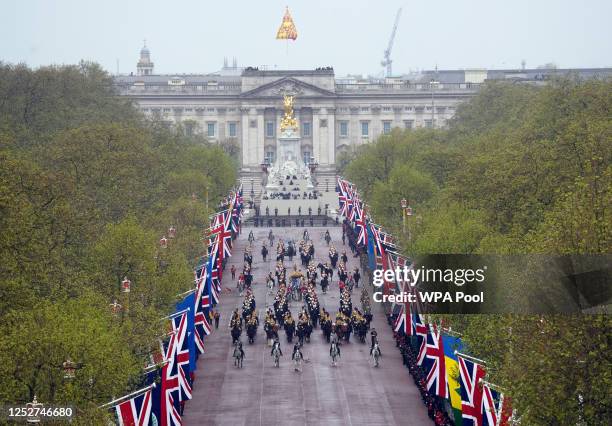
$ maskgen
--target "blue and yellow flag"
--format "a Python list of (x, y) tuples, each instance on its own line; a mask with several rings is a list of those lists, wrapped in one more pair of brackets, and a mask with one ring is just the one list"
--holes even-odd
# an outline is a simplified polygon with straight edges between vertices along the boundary
[(442, 337), (445, 359), (446, 371), (450, 400), (454, 415), (455, 425), (460, 426), (462, 425), (462, 413), (461, 409), (462, 405), (461, 400), (458, 358), (454, 351), (462, 352), (462, 343), (460, 338), (444, 334)]

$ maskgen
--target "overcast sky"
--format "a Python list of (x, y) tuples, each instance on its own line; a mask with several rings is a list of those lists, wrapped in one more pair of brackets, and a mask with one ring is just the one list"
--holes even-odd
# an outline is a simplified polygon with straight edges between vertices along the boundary
[[(95, 60), (112, 73), (116, 72), (118, 60), (120, 73), (134, 72), (143, 39), (147, 39), (156, 73), (199, 73), (214, 72), (222, 66), (224, 57), (236, 57), (240, 66), (276, 66), (280, 68), (310, 69), (320, 66), (334, 66), (337, 75), (354, 74), (379, 74), (382, 70), (380, 63), (389, 39), (397, 9), (403, 8), (393, 50), (394, 74), (420, 69), (492, 68), (519, 68), (524, 59), (528, 68), (551, 62), (561, 67), (612, 67), (612, 0), (439, 0), (433, 1), (367, 0), (146, 0), (3, 0), (0, 34), (0, 60), (13, 63), (24, 62), (32, 66), (51, 64), (76, 63), (81, 59)], [(275, 40), (275, 35), (283, 16), (285, 5), (289, 6), (299, 33), (298, 41), (290, 42), (287, 56), (285, 42)]]

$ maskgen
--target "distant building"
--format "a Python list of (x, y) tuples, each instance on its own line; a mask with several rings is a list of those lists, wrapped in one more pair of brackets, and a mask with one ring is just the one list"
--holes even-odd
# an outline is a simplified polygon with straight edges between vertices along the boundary
[(582, 78), (612, 76), (612, 69), (534, 69), (492, 70), (480, 69), (424, 71), (420, 73), (384, 79), (364, 78), (358, 76), (336, 77), (333, 68), (328, 67), (311, 70), (272, 70), (252, 68), (239, 68), (235, 59), (230, 67), (226, 59), (220, 72), (198, 75), (155, 75), (149, 49), (145, 45), (140, 52), (136, 76), (116, 76), (115, 84), (119, 93), (133, 98), (146, 115), (158, 115), (169, 122), (182, 123), (188, 132), (199, 132), (215, 142), (234, 138), (241, 147), (243, 172), (259, 170), (262, 162), (275, 160), (276, 139), (283, 111), (282, 93), (295, 94), (295, 111), (301, 134), (301, 154), (306, 163), (313, 157), (323, 170), (333, 170), (338, 153), (369, 142), (397, 127), (409, 129), (428, 127), (444, 127), (453, 116), (458, 105), (473, 96), (486, 80), (508, 80), (533, 84), (542, 84), (553, 76), (573, 73)]

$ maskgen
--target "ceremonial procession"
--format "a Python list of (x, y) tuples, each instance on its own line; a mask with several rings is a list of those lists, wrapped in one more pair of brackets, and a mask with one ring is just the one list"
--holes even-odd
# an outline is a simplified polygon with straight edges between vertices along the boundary
[(610, 56), (612, 2), (603, 0), (576, 2), (545, 0), (422, 2), (347, 0), (322, 1), (208, 2), (30, 0), (3, 4), (0, 64), (0, 424), (66, 424), (78, 426), (604, 426), (612, 425), (612, 253), (612, 66)]

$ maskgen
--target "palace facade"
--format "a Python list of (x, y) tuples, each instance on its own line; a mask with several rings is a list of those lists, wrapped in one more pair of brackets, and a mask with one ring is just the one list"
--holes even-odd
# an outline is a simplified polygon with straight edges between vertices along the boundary
[(486, 80), (502, 79), (543, 85), (553, 75), (575, 73), (584, 78), (612, 75), (612, 69), (591, 69), (569, 70), (547, 69), (523, 70), (436, 70), (400, 77), (379, 79), (354, 77), (338, 78), (331, 67), (308, 70), (273, 70), (227, 66), (217, 73), (198, 75), (155, 75), (149, 51), (145, 46), (141, 51), (136, 74), (115, 76), (115, 85), (119, 94), (133, 98), (146, 115), (156, 115), (169, 122), (182, 124), (188, 133), (201, 133), (209, 139), (220, 143), (233, 139), (241, 148), (243, 172), (260, 170), (262, 162), (273, 163), (276, 156), (276, 143), (283, 111), (283, 94), (295, 94), (295, 115), (298, 120), (302, 158), (307, 163), (314, 159), (324, 171), (334, 169), (337, 153), (368, 143), (396, 127), (410, 129), (425, 127), (444, 127), (453, 116), (458, 105), (474, 96)]

